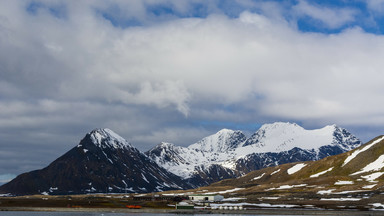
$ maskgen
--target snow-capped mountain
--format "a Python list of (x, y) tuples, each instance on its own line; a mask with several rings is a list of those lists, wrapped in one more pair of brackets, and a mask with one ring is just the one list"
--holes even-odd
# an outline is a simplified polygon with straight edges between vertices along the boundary
[(44, 169), (22, 174), (10, 182), (0, 187), (0, 191), (13, 194), (69, 194), (118, 192), (150, 192), (174, 189), (183, 189), (191, 187), (183, 182), (181, 178), (171, 173), (159, 166), (145, 155), (134, 147), (124, 139), (109, 129), (97, 129), (87, 134), (78, 145), (57, 159)]
[(158, 164), (176, 175), (180, 176), (191, 184), (198, 186), (202, 186), (227, 178), (237, 177), (245, 174), (251, 171), (280, 164), (300, 161), (317, 160), (328, 156), (343, 153), (359, 146), (363, 143), (357, 138), (346, 130), (335, 125), (331, 125), (320, 129), (312, 130), (307, 130), (296, 124), (279, 122), (271, 124), (265, 124), (247, 139), (245, 135), (240, 131), (236, 131), (224, 129), (215, 134), (204, 138), (200, 141), (187, 147), (176, 146), (169, 143), (162, 143), (145, 153)]
[[(282, 204), (288, 204), (293, 205), (297, 208), (323, 209), (325, 205), (327, 209), (341, 210), (348, 210), (352, 209), (361, 211), (382, 210), (383, 191), (384, 185), (384, 136), (381, 135), (361, 146), (348, 152), (329, 157), (316, 161), (310, 161), (291, 163), (260, 169), (238, 178), (224, 180), (213, 184), (204, 188), (207, 194), (213, 194), (224, 191), (231, 191), (236, 190), (236, 196), (245, 199), (249, 202), (260, 203), (260, 199), (264, 203), (263, 207), (268, 206), (275, 208)], [(341, 131), (335, 130), (338, 134)]]

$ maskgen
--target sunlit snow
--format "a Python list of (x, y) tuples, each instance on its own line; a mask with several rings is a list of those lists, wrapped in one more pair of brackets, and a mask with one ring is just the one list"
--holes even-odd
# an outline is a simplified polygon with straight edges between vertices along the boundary
[(335, 181), (334, 185), (347, 185), (354, 184), (354, 182), (352, 181), (344, 181), (340, 180), (336, 182)]
[(299, 163), (301, 164), (297, 164), (287, 170), (287, 172), (290, 176), (291, 175), (299, 171), (307, 165), (303, 163)]
[(311, 175), (310, 178), (312, 178), (319, 177), (319, 176), (324, 174), (333, 170), (333, 167), (330, 168), (324, 171), (320, 172), (316, 174)]
[(383, 139), (384, 141), (384, 136), (382, 137), (381, 138), (376, 140), (370, 144), (365, 146), (364, 148), (355, 150), (353, 153), (346, 158), (342, 166), (344, 166), (357, 156), (359, 154), (367, 150), (373, 146), (374, 145), (382, 141)]
[(265, 174), (264, 172), (262, 175), (261, 173), (261, 175), (254, 178), (251, 180), (257, 180), (262, 178)]
[(363, 173), (375, 171), (377, 171), (381, 170), (384, 166), (384, 155), (381, 155), (380, 157), (373, 162), (369, 164), (359, 171), (352, 174), (350, 175), (357, 175)]
[(279, 170), (281, 169), (279, 169), (275, 171), (270, 174), (271, 176), (281, 171)]
[(366, 180), (366, 181), (373, 182), (378, 178), (384, 174), (384, 172), (376, 172), (369, 175), (363, 176), (360, 176)]

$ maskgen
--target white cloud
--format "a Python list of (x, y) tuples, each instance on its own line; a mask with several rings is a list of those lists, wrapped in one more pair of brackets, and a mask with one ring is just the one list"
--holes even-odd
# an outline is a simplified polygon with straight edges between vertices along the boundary
[[(147, 150), (160, 141), (197, 140), (214, 129), (199, 128), (198, 121), (207, 121), (246, 123), (262, 121), (285, 120), (298, 121), (317, 126), (332, 123), (349, 126), (384, 125), (383, 100), (384, 37), (367, 33), (358, 28), (347, 29), (338, 34), (302, 33), (292, 26), (292, 20), (283, 19), (279, 14), (282, 9), (276, 4), (260, 5), (261, 11), (271, 11), (268, 15), (244, 12), (237, 18), (230, 18), (221, 14), (213, 14), (205, 18), (170, 18), (157, 24), (142, 8), (136, 13), (130, 11), (137, 7), (145, 7), (138, 1), (122, 2), (120, 5), (133, 4), (123, 9), (142, 20), (147, 20), (143, 26), (124, 28), (114, 26), (94, 9), (108, 9), (109, 5), (103, 1), (88, 2), (66, 1), (66, 18), (58, 18), (44, 11), (31, 15), (25, 9), (25, 1), (7, 1), (0, 8), (0, 126), (9, 143), (33, 143), (32, 148), (40, 142), (50, 145), (64, 145), (67, 149), (78, 141), (85, 132), (97, 127), (108, 127)], [(323, 8), (301, 1), (297, 7), (298, 11), (321, 21), (330, 28), (336, 28), (352, 21), (356, 13), (349, 10)], [(187, 6), (180, 3), (177, 10), (188, 11)], [(338, 13), (342, 14), (335, 20), (329, 20)], [(66, 137), (55, 142), (54, 136)], [(208, 7), (213, 11), (217, 10), (214, 5)]]
[(379, 15), (379, 13), (384, 11), (384, 0), (367, 0), (366, 2), (367, 4), (367, 6), (371, 11), (378, 12)]
[(356, 18), (358, 11), (353, 9), (345, 8), (331, 8), (323, 6), (309, 4), (306, 0), (300, 0), (298, 4), (293, 7), (297, 12), (299, 16), (308, 16), (314, 19), (319, 21), (326, 27), (332, 29), (339, 28), (346, 24), (353, 22)]

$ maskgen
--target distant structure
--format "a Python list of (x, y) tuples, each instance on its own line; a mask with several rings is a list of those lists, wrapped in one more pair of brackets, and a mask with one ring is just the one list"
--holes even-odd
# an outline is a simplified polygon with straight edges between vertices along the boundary
[(195, 194), (193, 195), (189, 195), (189, 200), (191, 201), (195, 201), (199, 202), (202, 201), (202, 202), (207, 201), (218, 202), (216, 201), (221, 201), (225, 198), (221, 195), (216, 195), (212, 194), (212, 195)]

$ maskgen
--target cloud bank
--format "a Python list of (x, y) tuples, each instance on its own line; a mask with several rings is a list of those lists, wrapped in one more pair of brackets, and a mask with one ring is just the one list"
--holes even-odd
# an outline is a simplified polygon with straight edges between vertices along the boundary
[[(0, 173), (17, 173), (46, 164), (76, 144), (87, 132), (97, 127), (108, 127), (120, 134), (142, 150), (147, 150), (163, 140), (183, 145), (192, 143), (225, 125), (252, 125), (248, 130), (255, 130), (255, 123), (278, 121), (294, 121), (310, 128), (336, 123), (347, 128), (354, 128), (360, 137), (378, 130), (384, 123), (383, 99), (384, 36), (367, 32), (363, 26), (356, 23), (362, 12), (355, 8), (312, 4), (307, 0), (288, 5), (275, 2), (247, 1), (138, 1), (24, 1), (4, 1), (0, 13), (0, 131), (3, 165), (13, 158), (15, 165), (0, 167)], [(300, 29), (300, 20), (309, 18), (316, 24), (320, 23), (325, 32), (312, 31)], [(378, 1), (368, 1), (367, 8), (383, 3)], [(30, 154), (20, 154), (20, 149), (26, 149)], [(370, 131), (362, 130), (369, 127)]]

